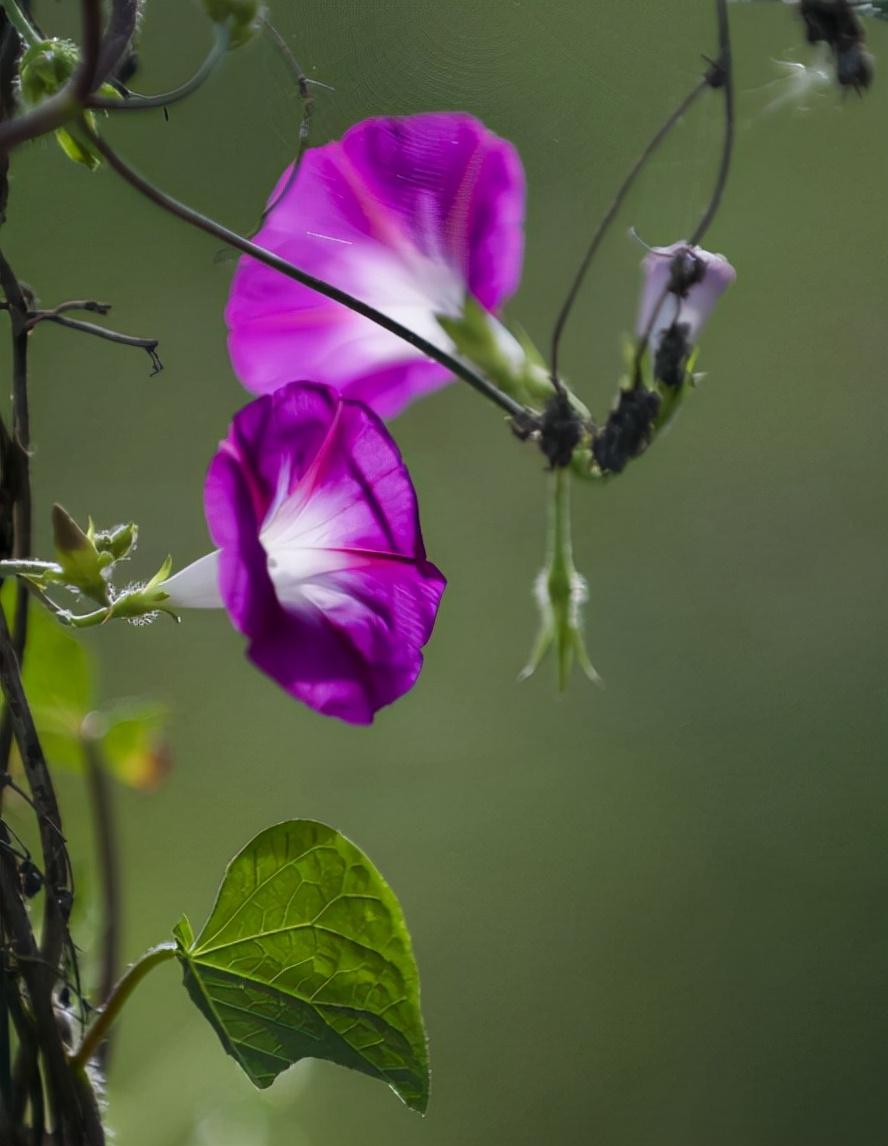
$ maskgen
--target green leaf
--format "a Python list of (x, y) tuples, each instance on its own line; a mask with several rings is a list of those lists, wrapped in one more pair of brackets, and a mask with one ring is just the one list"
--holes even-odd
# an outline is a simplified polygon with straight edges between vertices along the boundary
[[(94, 659), (88, 650), (44, 609), (31, 600), (28, 615), (28, 636), (22, 681), (49, 764), (79, 771), (83, 766), (83, 739), (88, 736), (95, 746), (102, 766), (118, 780), (140, 790), (154, 790), (170, 771), (171, 757), (166, 735), (167, 709), (150, 701), (132, 700), (97, 706)], [(14, 613), (15, 583), (7, 579), (0, 595), (10, 626)]]
[(211, 916), (195, 941), (185, 919), (175, 929), (186, 988), (217, 1033), (227, 1053), (234, 1057), (257, 1087), (267, 1088), (285, 1068), (307, 1057), (324, 1059), (386, 1081), (410, 1108), (424, 1112), (428, 1101), (429, 1076), (426, 1039), (419, 1001), (419, 979), (410, 938), (398, 900), (374, 866), (356, 846), (333, 829), (314, 821), (298, 820), (280, 824), (259, 834), (228, 866)]
[[(80, 739), (82, 721), (94, 704), (93, 663), (88, 651), (51, 617), (48, 612), (31, 600), (28, 613), (28, 638), (24, 662), (23, 683), (46, 754), (51, 764), (67, 767), (80, 767), (82, 762)], [(2, 602), (8, 621), (11, 626), (15, 607), (16, 587), (14, 581), (7, 579), (2, 588)]]
[(169, 713), (165, 707), (149, 701), (129, 700), (106, 705), (99, 712), (92, 714), (86, 726), (98, 747), (103, 767), (117, 779), (130, 787), (145, 791), (155, 790), (166, 777), (172, 767), (172, 754), (166, 734)]

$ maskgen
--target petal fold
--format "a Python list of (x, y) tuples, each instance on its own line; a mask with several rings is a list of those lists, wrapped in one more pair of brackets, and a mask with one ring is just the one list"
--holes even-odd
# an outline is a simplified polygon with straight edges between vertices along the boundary
[(425, 556), (414, 488), (397, 447), (379, 417), (361, 403), (344, 399), (332, 388), (312, 383), (292, 383), (253, 402), (237, 415), (210, 468), (204, 494), (209, 531), (218, 548), (218, 589), (236, 627), (248, 638), (248, 657), (290, 693), (318, 711), (354, 723), (369, 723), (378, 709), (398, 698), (414, 684), (422, 665), (422, 649), (431, 635), (446, 581)]

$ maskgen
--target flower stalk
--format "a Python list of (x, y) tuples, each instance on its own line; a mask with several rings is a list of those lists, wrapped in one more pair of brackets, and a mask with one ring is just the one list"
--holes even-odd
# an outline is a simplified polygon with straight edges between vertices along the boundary
[(564, 467), (553, 471), (550, 491), (546, 565), (535, 582), (535, 595), (541, 616), (540, 628), (529, 661), (518, 678), (523, 681), (532, 675), (550, 650), (554, 648), (558, 685), (561, 691), (565, 691), (575, 659), (589, 680), (600, 684), (600, 679), (588, 656), (583, 635), (582, 607), (587, 599), (586, 581), (574, 566), (571, 524), (570, 495), (570, 471)]
[(169, 942), (151, 948), (128, 968), (86, 1032), (80, 1045), (70, 1059), (71, 1066), (77, 1071), (83, 1071), (107, 1037), (110, 1029), (135, 989), (152, 969), (175, 958), (177, 947), (175, 943)]

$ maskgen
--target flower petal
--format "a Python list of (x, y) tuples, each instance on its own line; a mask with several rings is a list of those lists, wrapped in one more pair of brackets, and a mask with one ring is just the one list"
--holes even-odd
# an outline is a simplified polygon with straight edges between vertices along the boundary
[(219, 549), (219, 590), (236, 626), (249, 638), (249, 658), (292, 694), (324, 713), (362, 724), (412, 686), (422, 665), (421, 648), (430, 637), (445, 581), (425, 557), (414, 490), (398, 449), (379, 418), (360, 403), (344, 400), (331, 388), (311, 383), (293, 383), (255, 401), (237, 415), (210, 468), (204, 497), (210, 532)]
[[(722, 293), (736, 278), (735, 270), (724, 256), (691, 246), (686, 242), (678, 242), (667, 247), (652, 248), (641, 263), (645, 282), (635, 331), (640, 338), (650, 329), (652, 346), (655, 353), (664, 331), (676, 321), (688, 324), (687, 340), (690, 346), (695, 344), (704, 325)], [(668, 292), (673, 272), (673, 262), (680, 253), (686, 255), (689, 260), (698, 260), (703, 266), (702, 279), (690, 286), (683, 297)]]
[[(515, 289), (520, 277), (523, 243), (524, 180), (517, 152), (472, 117), (452, 112), (393, 119), (373, 119), (354, 126), (341, 140), (307, 152), (294, 181), (286, 171), (271, 199), (273, 207), (256, 240), (296, 265), (366, 301), (442, 348), (449, 345), (435, 319), (436, 313), (460, 314), (465, 293), (472, 293), (487, 309), (496, 309)], [(448, 373), (401, 340), (345, 308), (246, 257), (240, 260), (228, 304), (229, 348), (236, 373), (250, 390), (267, 393), (295, 377), (309, 376), (371, 401), (378, 413), (394, 414), (414, 397), (444, 383)]]
[(414, 685), (423, 663), (421, 648), (430, 637), (445, 581), (436, 568), (423, 560), (408, 569), (394, 561), (378, 560), (362, 568), (353, 568), (311, 579), (304, 584), (305, 602), (295, 611), (282, 610), (274, 627), (249, 643), (249, 658), (293, 695), (325, 715), (332, 715), (353, 723), (370, 723), (376, 710), (394, 701)]
[(194, 608), (221, 608), (225, 606), (219, 589), (218, 551), (214, 551), (197, 560), (164, 581), (162, 587), (173, 607)]

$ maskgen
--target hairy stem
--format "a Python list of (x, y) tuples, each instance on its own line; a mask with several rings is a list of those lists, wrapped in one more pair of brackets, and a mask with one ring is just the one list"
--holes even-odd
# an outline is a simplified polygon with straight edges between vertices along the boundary
[(150, 949), (142, 957), (129, 967), (115, 987), (107, 1001), (93, 1021), (76, 1052), (71, 1058), (71, 1063), (74, 1068), (82, 1070), (95, 1055), (102, 1042), (106, 1039), (110, 1028), (132, 993), (145, 976), (155, 967), (174, 958), (177, 950), (176, 943), (165, 943)]
[(16, 0), (0, 0), (0, 2), (9, 22), (26, 45), (30, 45), (38, 41), (39, 37), (37, 32), (19, 5)]

